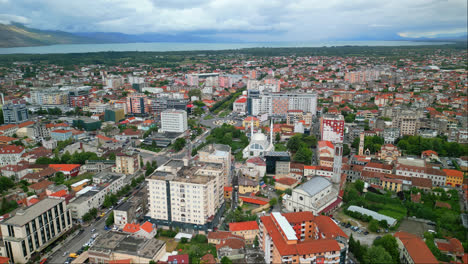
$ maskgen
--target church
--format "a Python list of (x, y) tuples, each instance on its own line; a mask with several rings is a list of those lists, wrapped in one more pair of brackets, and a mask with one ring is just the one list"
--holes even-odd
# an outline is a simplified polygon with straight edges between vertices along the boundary
[[(259, 130), (255, 133), (254, 132), (254, 126), (252, 121), (251, 120), (250, 131), (251, 131), (250, 142), (248, 146), (243, 150), (243, 158), (260, 157), (258, 156), (263, 157), (263, 155), (267, 152), (272, 151), (274, 150), (273, 139), (273, 129), (270, 129), (270, 137), (268, 141), (268, 137)], [(271, 121), (271, 127), (273, 127), (273, 121)]]

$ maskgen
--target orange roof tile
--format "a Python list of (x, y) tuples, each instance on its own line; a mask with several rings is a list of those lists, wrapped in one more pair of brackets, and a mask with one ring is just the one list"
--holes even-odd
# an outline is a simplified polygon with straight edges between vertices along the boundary
[(414, 263), (438, 263), (437, 259), (434, 256), (423, 240), (415, 235), (406, 232), (400, 231), (394, 234), (394, 238), (395, 237), (400, 239), (407, 250)]
[(69, 172), (75, 169), (80, 167), (82, 165), (78, 164), (50, 164), (49, 167), (54, 169), (58, 171), (65, 171)]
[(450, 177), (463, 178), (463, 172), (457, 170), (449, 169), (443, 169), (443, 170), (446, 174), (446, 175)]
[(257, 230), (259, 229), (258, 224), (256, 221), (247, 221), (245, 222), (239, 222), (229, 223), (229, 230), (232, 232), (236, 231), (251, 230)]
[(152, 224), (151, 223), (147, 221), (148, 222), (144, 222), (146, 223), (142, 224), (140, 228), (147, 232), (148, 233), (154, 232), (153, 231), (154, 229)]

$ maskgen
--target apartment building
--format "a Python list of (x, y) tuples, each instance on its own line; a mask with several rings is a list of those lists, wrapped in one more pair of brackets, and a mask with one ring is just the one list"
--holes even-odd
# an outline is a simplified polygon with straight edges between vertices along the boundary
[(0, 146), (0, 166), (12, 165), (16, 165), (22, 158), (21, 159), (22, 156), (25, 152), (25, 148), (21, 146), (11, 145), (4, 145)]
[(432, 183), (432, 186), (445, 186), (447, 183), (447, 175), (444, 170), (440, 170), (438, 167), (434, 167), (427, 163), (422, 159), (409, 158), (405, 158), (399, 157), (397, 161), (395, 168), (395, 174), (399, 176), (413, 177), (418, 178), (430, 179)]
[(223, 164), (223, 179), (221, 183), (225, 186), (228, 186), (230, 182), (231, 171), (232, 163), (232, 159), (231, 148), (229, 145), (215, 144), (211, 144), (206, 146), (200, 150), (198, 152), (199, 161), (203, 162)]
[(126, 104), (127, 114), (133, 114), (142, 115), (148, 112), (147, 101), (146, 103), (147, 97), (147, 96), (143, 94), (134, 94), (127, 96)]
[(29, 118), (28, 111), (25, 104), (6, 104), (2, 106), (4, 121), (5, 124), (18, 124), (27, 121)]
[(124, 183), (125, 176), (121, 175), (118, 175), (106, 172), (102, 172), (93, 176), (93, 181), (94, 185), (85, 187), (81, 190), (76, 193), (76, 197), (69, 202), (68, 207), (70, 209), (71, 215), (73, 219), (81, 220), (84, 214), (86, 214), (90, 209), (95, 208), (99, 208), (104, 201), (106, 195), (115, 193), (123, 187)]
[(20, 210), (13, 216), (0, 223), (1, 232), (4, 243), (4, 248), (0, 250), (6, 252), (6, 256), (14, 263), (27, 263), (31, 258), (32, 254), (41, 251), (72, 227), (71, 212), (67, 209), (65, 199), (49, 197), (51, 198), (46, 198), (31, 206)]
[(249, 115), (257, 115), (262, 113), (266, 113), (270, 115), (286, 116), (289, 110), (299, 110), (316, 115), (317, 107), (317, 93), (272, 93), (268, 92), (262, 93), (259, 91), (253, 91), (249, 90), (247, 101), (247, 110)]
[(135, 154), (129, 155), (121, 153), (116, 155), (116, 166), (112, 168), (112, 171), (116, 173), (121, 173), (126, 175), (135, 174), (138, 170), (139, 172), (140, 168), (141, 158), (139, 154)]
[(259, 236), (260, 247), (264, 253), (266, 263), (286, 263), (290, 264), (295, 263), (345, 263), (348, 249), (348, 237), (328, 216), (315, 216), (310, 212), (281, 213), (274, 212), (270, 215), (260, 217)]
[(419, 129), (420, 125), (419, 118), (415, 115), (408, 114), (399, 115), (396, 121), (395, 124), (400, 130), (400, 135), (404, 136), (405, 135), (416, 135)]
[(188, 128), (187, 119), (187, 112), (183, 110), (168, 109), (170, 110), (166, 110), (161, 113), (161, 125), (160, 132), (172, 132), (181, 133), (185, 132)]
[(147, 179), (149, 188), (149, 215), (158, 225), (178, 227), (182, 229), (195, 230), (205, 230), (210, 229), (217, 225), (221, 213), (224, 206), (224, 197), (222, 180), (224, 171), (222, 164), (201, 162), (189, 166), (188, 160), (170, 160), (161, 166)]
[(338, 115), (324, 114), (320, 119), (320, 128), (321, 140), (327, 141), (331, 141), (333, 143), (339, 142), (343, 142), (344, 136), (344, 125), (345, 123), (344, 118), (342, 115)]

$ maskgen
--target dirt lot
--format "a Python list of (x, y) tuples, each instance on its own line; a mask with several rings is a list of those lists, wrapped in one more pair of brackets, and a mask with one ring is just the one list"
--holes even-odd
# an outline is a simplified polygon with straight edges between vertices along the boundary
[(166, 242), (166, 252), (171, 252), (175, 250), (178, 244), (178, 242), (176, 242), (174, 238), (162, 237), (158, 237), (159, 240), (162, 240)]
[(409, 219), (403, 219), (398, 229), (398, 231), (403, 231), (417, 235), (421, 237), (423, 236), (424, 232), (430, 229), (432, 229), (431, 226), (421, 222)]

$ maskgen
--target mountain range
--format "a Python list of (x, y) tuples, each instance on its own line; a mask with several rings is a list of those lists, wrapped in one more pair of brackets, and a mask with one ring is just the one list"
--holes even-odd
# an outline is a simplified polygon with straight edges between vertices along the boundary
[[(221, 38), (214, 36), (210, 37), (209, 34), (202, 35), (195, 33), (162, 34), (154, 33), (147, 33), (134, 35), (114, 32), (85, 32), (73, 33), (61, 31), (47, 30), (41, 30), (27, 27), (22, 24), (13, 22), (10, 24), (0, 24), (0, 48), (36, 46), (60, 44), (88, 44), (111, 43), (163, 42), (200, 43), (229, 43), (238, 42), (240, 41), (227, 38)], [(439, 38), (404, 38), (397, 36), (386, 36), (385, 39), (375, 39), (375, 36), (359, 36), (359, 40), (402, 40), (425, 41), (458, 41), (456, 40), (466, 41), (467, 35), (455, 37), (442, 36)]]

